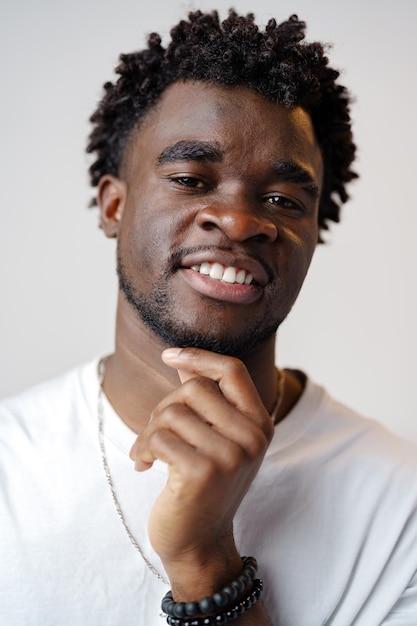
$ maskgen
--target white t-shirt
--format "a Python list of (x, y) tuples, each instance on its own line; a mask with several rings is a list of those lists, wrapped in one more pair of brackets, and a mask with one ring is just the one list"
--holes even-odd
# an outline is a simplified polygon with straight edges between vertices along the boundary
[[(362, 418), (330, 398), (322, 388), (308, 381), (302, 397), (286, 419), (280, 423), (260, 470), (235, 518), (235, 538), (241, 554), (256, 556), (264, 583), (264, 602), (274, 626), (417, 626), (417, 447), (391, 435), (376, 423)], [(96, 361), (0, 404), (0, 626), (162, 626), (166, 619), (160, 615), (160, 602), (168, 587), (152, 574), (130, 542), (117, 515), (105, 477), (98, 440), (97, 413), (97, 365)], [(148, 472), (136, 473), (128, 454), (136, 435), (122, 422), (105, 399), (104, 408), (104, 430), (106, 451), (115, 489), (128, 524), (148, 559), (164, 575), (162, 564), (147, 539), (147, 521), (153, 502), (168, 478), (166, 466), (158, 461)]]

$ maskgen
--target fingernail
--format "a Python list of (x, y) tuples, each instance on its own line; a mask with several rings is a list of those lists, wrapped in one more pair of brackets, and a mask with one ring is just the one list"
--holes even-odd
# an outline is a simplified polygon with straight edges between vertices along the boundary
[(183, 349), (179, 348), (168, 348), (170, 349), (166, 349), (162, 352), (162, 356), (163, 360), (172, 360), (177, 359), (180, 355)]

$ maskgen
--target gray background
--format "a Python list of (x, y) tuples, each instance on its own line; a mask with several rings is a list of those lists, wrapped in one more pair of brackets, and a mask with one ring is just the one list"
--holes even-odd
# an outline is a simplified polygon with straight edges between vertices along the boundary
[[(161, 0), (144, 3), (130, 0), (74, 0), (70, 3), (57, 0), (17, 0), (1, 4), (0, 35), (1, 117), (0, 396), (4, 396), (112, 349), (116, 292), (114, 265), (114, 243), (105, 239), (97, 227), (97, 213), (87, 207), (91, 195), (86, 174), (88, 161), (83, 151), (88, 130), (88, 119), (101, 93), (101, 85), (110, 78), (119, 53), (144, 47), (145, 35), (154, 29), (166, 35), (170, 27), (191, 8), (219, 9), (224, 16), (231, 1), (189, 3)], [(416, 64), (415, 31), (417, 4), (413, 1), (377, 2), (321, 0), (235, 1), (234, 7), (243, 12), (253, 10), (263, 24), (271, 15), (284, 19), (294, 12), (307, 21), (309, 38), (333, 42), (332, 63), (343, 70), (343, 79), (357, 97), (353, 109), (361, 179), (352, 189), (352, 201), (345, 207), (343, 223), (333, 228), (328, 245), (319, 248), (300, 299), (281, 330), (278, 347), (280, 364), (301, 367), (339, 398), (417, 442), (416, 378), (417, 318), (416, 275), (417, 260), (416, 161)]]

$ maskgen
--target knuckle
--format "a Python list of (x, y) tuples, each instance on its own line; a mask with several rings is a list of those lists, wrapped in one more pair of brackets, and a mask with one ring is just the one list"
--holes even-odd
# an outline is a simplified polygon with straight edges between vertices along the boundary
[(260, 456), (260, 455), (264, 455), (268, 447), (270, 440), (269, 436), (264, 431), (259, 428), (254, 428), (251, 433), (247, 440), (245, 448), (250, 459), (254, 459)]
[(159, 408), (157, 415), (159, 424), (170, 424), (175, 418), (180, 410), (183, 409), (183, 405), (178, 402), (173, 402), (166, 406)]
[(152, 432), (148, 435), (146, 443), (147, 443), (147, 446), (152, 448), (160, 442), (162, 437), (161, 433), (161, 429), (157, 429)]
[(199, 397), (195, 394), (205, 394), (209, 393), (212, 394), (218, 391), (217, 383), (210, 379), (205, 377), (198, 376), (193, 378), (189, 380), (183, 385), (184, 391), (188, 399), (192, 397)]
[(225, 372), (233, 376), (239, 376), (247, 373), (246, 367), (242, 361), (235, 357), (228, 357), (224, 362), (224, 366)]
[(157, 411), (152, 412), (151, 427), (156, 428), (166, 427), (169, 428), (181, 419), (185, 418), (189, 415), (190, 411), (187, 404), (181, 401), (174, 401), (169, 404), (161, 405)]
[(170, 438), (171, 438), (169, 430), (164, 428), (158, 428), (151, 433), (148, 438), (148, 445), (153, 449), (160, 449), (164, 447), (169, 444)]
[(231, 475), (235, 474), (240, 467), (247, 461), (247, 455), (243, 449), (239, 445), (234, 444), (227, 446), (222, 456), (222, 462), (223, 470), (227, 475)]

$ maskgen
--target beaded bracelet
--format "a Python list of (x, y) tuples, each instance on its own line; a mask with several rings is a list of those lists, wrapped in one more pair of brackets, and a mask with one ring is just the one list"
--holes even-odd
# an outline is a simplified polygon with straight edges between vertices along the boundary
[(262, 580), (256, 578), (253, 582), (253, 586), (249, 594), (234, 606), (223, 612), (208, 616), (197, 618), (183, 619), (167, 615), (167, 623), (171, 626), (220, 626), (234, 620), (253, 606), (254, 606), (261, 596), (263, 588)]
[[(208, 615), (216, 611), (216, 609), (223, 609), (235, 601), (237, 597), (245, 592), (247, 592), (257, 572), (257, 560), (253, 557), (242, 557), (243, 565), (243, 569), (239, 576), (226, 586), (220, 591), (215, 593), (212, 597), (203, 597), (200, 601), (186, 602), (174, 602), (171, 590), (166, 594), (162, 601), (161, 608), (168, 616), (168, 618), (175, 618), (180, 620), (179, 624), (187, 624), (192, 622), (181, 622), (182, 618), (203, 615), (204, 617), (198, 619), (210, 619), (214, 616)], [(250, 605), (242, 610), (246, 610), (252, 606), (252, 589), (247, 598)], [(213, 623), (223, 624), (237, 616), (230, 617), (224, 621), (213, 622)], [(198, 624), (209, 624), (210, 622), (198, 622)], [(261, 589), (263, 584), (259, 580)], [(255, 603), (259, 597), (260, 593), (256, 598)]]

